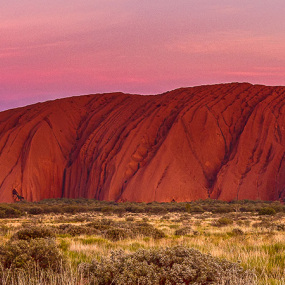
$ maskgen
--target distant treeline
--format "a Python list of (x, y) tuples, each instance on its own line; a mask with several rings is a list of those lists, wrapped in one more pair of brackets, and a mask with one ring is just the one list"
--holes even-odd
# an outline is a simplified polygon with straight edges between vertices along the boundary
[(246, 212), (257, 213), (261, 215), (273, 215), (279, 212), (285, 212), (285, 205), (279, 202), (242, 200), (229, 202), (211, 199), (188, 202), (181, 202), (157, 203), (159, 202), (143, 203), (125, 202), (119, 203), (107, 201), (100, 201), (92, 199), (68, 199), (65, 198), (61, 199), (48, 199), (37, 202), (29, 202), (23, 201), (10, 204), (0, 204), (0, 218), (7, 218), (20, 217), (28, 214), (35, 215), (53, 213), (57, 214), (64, 213), (68, 213), (72, 214), (88, 212), (97, 212), (109, 214), (139, 213), (160, 214), (164, 214), (173, 212), (188, 213), (201, 213), (206, 212), (219, 213)]

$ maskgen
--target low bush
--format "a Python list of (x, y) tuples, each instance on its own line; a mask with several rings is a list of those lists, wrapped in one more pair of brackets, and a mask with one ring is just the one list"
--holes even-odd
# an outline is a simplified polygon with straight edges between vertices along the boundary
[(214, 213), (228, 213), (233, 212), (233, 208), (230, 207), (230, 205), (220, 205), (218, 206), (213, 208), (212, 211)]
[[(285, 205), (279, 202), (257, 201), (242, 200), (240, 201), (233, 201), (229, 203), (223, 201), (210, 199), (194, 201), (186, 203), (185, 202), (177, 203), (159, 203), (155, 202), (149, 203), (135, 203), (129, 202), (119, 203), (95, 200), (93, 199), (48, 199), (33, 203), (25, 201), (15, 203), (7, 205), (3, 204), (0, 204), (0, 217), (14, 217), (22, 215), (26, 212), (30, 214), (35, 215), (42, 213), (68, 213), (72, 214), (84, 212), (100, 212), (106, 214), (116, 214), (121, 215), (124, 213), (141, 213), (163, 215), (176, 212), (183, 213), (201, 213), (206, 212), (219, 213), (242, 212), (258, 212), (264, 208), (272, 208), (276, 212), (285, 212)], [(7, 206), (9, 209), (7, 212)], [(11, 213), (12, 210), (15, 213)]]
[(1, 204), (0, 207), (0, 218), (14, 218), (19, 217), (24, 215), (23, 211), (17, 209), (5, 204)]
[(100, 235), (107, 239), (114, 240), (120, 240), (128, 238), (133, 238), (137, 236), (151, 237), (155, 239), (159, 239), (165, 237), (164, 232), (156, 228), (150, 224), (146, 222), (139, 222), (113, 221), (109, 219), (98, 220), (87, 224), (87, 228), (96, 230), (98, 235)]
[(64, 206), (62, 209), (62, 212), (67, 213), (76, 214), (74, 213), (85, 212), (86, 210), (86, 206), (84, 209), (84, 206), (72, 205), (66, 205), (68, 206)]
[(260, 215), (275, 215), (276, 213), (275, 209), (270, 207), (263, 207), (265, 208), (261, 208), (258, 213)]
[(186, 235), (191, 233), (192, 231), (191, 227), (182, 227), (184, 228), (180, 228), (176, 230), (174, 234), (180, 236)]
[(200, 213), (204, 212), (204, 210), (201, 206), (197, 205), (194, 206), (193, 205), (190, 209), (190, 212), (193, 213)]
[(141, 223), (138, 223), (132, 227), (132, 231), (135, 236), (139, 236), (140, 235), (146, 237), (151, 237), (155, 239), (160, 239), (166, 237), (165, 233), (162, 231), (156, 228), (150, 224), (145, 222)]
[(28, 213), (32, 215), (37, 215), (42, 214), (44, 213), (44, 209), (38, 206), (34, 206), (36, 207), (32, 207), (27, 210)]
[(251, 221), (249, 220), (239, 220), (235, 223), (237, 223), (237, 225), (242, 226), (249, 227), (251, 223)]
[(93, 222), (87, 224), (88, 227), (93, 228), (99, 231), (102, 231), (107, 230), (113, 227), (114, 226), (114, 222), (112, 220), (108, 219), (104, 219), (100, 220), (97, 220)]
[(73, 225), (69, 224), (62, 224), (56, 229), (55, 229), (58, 234), (65, 234), (72, 236), (83, 235), (100, 234), (100, 232), (94, 228), (82, 225), (82, 226)]
[(55, 234), (53, 230), (51, 228), (45, 227), (32, 226), (20, 230), (13, 235), (12, 238), (13, 239), (23, 240), (27, 240), (39, 238), (55, 238)]
[(57, 272), (65, 261), (65, 260), (54, 240), (50, 239), (44, 239), (31, 239), (30, 241), (24, 240), (11, 241), (7, 242), (4, 246), (0, 246), (0, 262), (4, 270), (5, 269), (9, 269), (22, 268), (27, 270), (32, 267), (37, 266), (41, 269), (50, 269)]
[(272, 222), (267, 220), (263, 220), (263, 221), (253, 223), (252, 226), (254, 228), (261, 228), (261, 229), (270, 231), (277, 230), (277, 226), (276, 224)]
[(234, 228), (231, 233), (233, 236), (239, 236), (244, 235), (244, 233), (241, 229), (237, 228)]
[(239, 284), (256, 284), (256, 279), (253, 273), (244, 270), (237, 264), (222, 260), (217, 259), (209, 255), (206, 255), (196, 250), (183, 247), (175, 247), (173, 248), (160, 249), (138, 250), (137, 252), (129, 254), (119, 251), (113, 252), (110, 257), (103, 257), (100, 261), (94, 260), (91, 264), (83, 263), (79, 266), (81, 272), (87, 276), (91, 276), (91, 284), (104, 285), (112, 284), (116, 285), (131, 284), (150, 284), (154, 285), (167, 284)]
[(226, 226), (233, 224), (233, 220), (229, 218), (226, 217), (222, 217), (218, 219), (219, 220), (214, 221), (213, 225), (217, 227), (221, 227)]
[(129, 230), (117, 228), (113, 228), (108, 230), (104, 233), (104, 237), (112, 241), (116, 241), (121, 240), (132, 237), (132, 232)]

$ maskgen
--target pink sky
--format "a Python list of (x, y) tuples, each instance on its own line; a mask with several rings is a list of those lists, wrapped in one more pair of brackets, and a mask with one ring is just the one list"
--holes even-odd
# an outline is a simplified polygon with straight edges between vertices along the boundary
[(227, 82), (247, 82), (271, 85), (285, 85), (285, 4), (284, 0), (166, 0), (67, 0), (51, 0), (47, 1), (25, 0), (10, 0), (1, 2), (0, 21), (0, 110), (61, 97), (84, 94), (115, 91), (144, 94), (155, 94), (180, 87)]

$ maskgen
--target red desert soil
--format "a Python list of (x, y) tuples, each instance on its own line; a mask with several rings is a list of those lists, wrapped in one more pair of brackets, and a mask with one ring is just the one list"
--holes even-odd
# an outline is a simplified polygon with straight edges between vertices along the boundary
[(0, 113), (0, 202), (13, 202), (12, 193), (14, 187), (26, 200), (33, 201), (47, 198), (62, 197), (74, 198), (81, 197), (120, 201), (185, 201), (210, 198), (226, 200), (248, 199), (276, 200), (285, 198), (285, 87), (270, 87), (258, 85), (233, 83), (180, 89), (154, 96), (143, 96), (118, 93), (90, 95), (57, 100), (6, 111)]

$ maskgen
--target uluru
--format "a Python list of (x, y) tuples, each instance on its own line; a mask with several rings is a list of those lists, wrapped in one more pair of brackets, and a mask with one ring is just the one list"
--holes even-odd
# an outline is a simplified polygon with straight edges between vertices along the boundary
[(27, 201), (36, 201), (48, 198), (75, 198), (82, 197), (121, 202), (125, 201), (150, 202), (189, 201), (208, 198), (228, 201), (244, 199), (281, 200), (285, 198), (285, 87), (274, 87), (244, 83), (230, 83), (178, 89), (158, 95), (135, 95), (115, 93), (88, 95), (55, 100), (0, 112), (0, 202), (13, 202), (12, 190), (16, 189)]

